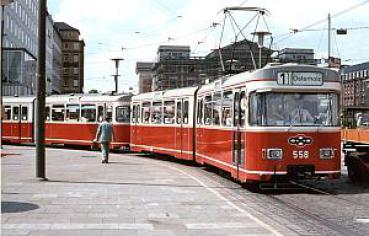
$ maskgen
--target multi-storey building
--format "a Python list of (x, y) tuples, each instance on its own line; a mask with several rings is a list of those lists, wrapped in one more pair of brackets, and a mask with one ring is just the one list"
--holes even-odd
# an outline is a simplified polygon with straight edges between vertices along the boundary
[(343, 104), (345, 108), (356, 107), (369, 107), (369, 62), (364, 63), (346, 67), (341, 70), (341, 78), (343, 86)]
[(136, 74), (138, 74), (139, 78), (139, 93), (143, 93), (150, 92), (152, 91), (152, 87), (153, 79), (154, 75), (153, 68), (155, 64), (154, 62), (137, 62), (136, 65)]
[[(257, 44), (247, 40), (243, 40), (226, 46), (220, 49), (214, 50), (205, 57), (191, 57), (191, 51), (189, 46), (171, 46), (163, 45), (159, 46), (157, 53), (157, 62), (154, 63), (150, 76), (153, 74), (152, 90), (156, 91), (198, 85), (218, 79), (221, 75), (239, 73), (243, 71), (254, 69), (259, 63), (259, 48)], [(265, 48), (261, 48), (261, 60), (262, 66), (271, 61), (272, 50)], [(144, 68), (147, 76), (149, 73), (148, 68)], [(143, 65), (141, 61), (136, 67)], [(140, 86), (144, 81), (140, 79)]]
[(52, 90), (52, 94), (61, 94), (63, 91), (64, 82), (62, 77), (63, 67), (62, 41), (61, 36), (55, 26), (53, 26), (53, 48), (52, 46), (53, 52), (53, 61)]
[(80, 37), (80, 33), (78, 29), (72, 27), (66, 23), (62, 22), (55, 22), (54, 25), (61, 36), (62, 42), (63, 66), (62, 76), (64, 83), (63, 89), (63, 93), (82, 93), (84, 84), (84, 49), (85, 45), (84, 41)]
[(35, 90), (36, 68), (36, 63), (38, 47), (37, 25), (38, 19), (38, 0), (15, 0), (14, 2), (4, 8), (4, 15), (2, 16), (4, 20), (4, 31), (3, 44), (4, 48), (3, 69), (3, 76), (2, 80), (3, 84), (3, 95), (28, 95), (33, 94)]
[(217, 70), (214, 62), (212, 67), (206, 63), (209, 63), (203, 58), (199, 58), (191, 57), (190, 52), (190, 46), (172, 46), (162, 45), (158, 47), (157, 56), (157, 61), (154, 65), (152, 69), (154, 74), (152, 90), (157, 91), (166, 90), (175, 88), (193, 86), (201, 84), (208, 78), (210, 69)]

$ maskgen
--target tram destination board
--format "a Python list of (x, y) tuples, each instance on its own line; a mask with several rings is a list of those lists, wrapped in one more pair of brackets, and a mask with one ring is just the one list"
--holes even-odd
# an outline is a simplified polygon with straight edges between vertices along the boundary
[(323, 77), (322, 73), (312, 72), (279, 72), (278, 74), (278, 78), (277, 83), (280, 85), (301, 86), (321, 86), (323, 83)]

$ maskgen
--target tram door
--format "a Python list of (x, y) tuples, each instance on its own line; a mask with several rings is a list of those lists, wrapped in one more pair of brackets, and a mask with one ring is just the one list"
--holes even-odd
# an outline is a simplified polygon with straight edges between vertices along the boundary
[(30, 141), (32, 140), (30, 140), (32, 137), (32, 130), (33, 124), (31, 123), (30, 125), (28, 120), (30, 115), (31, 117), (32, 115), (29, 110), (29, 107), (27, 106), (21, 106), (21, 107), (20, 114), (21, 112), (20, 119), (20, 134), (21, 138), (28, 138), (25, 140)]
[(179, 158), (182, 158), (183, 144), (183, 99), (180, 99), (176, 101), (176, 117), (175, 136), (175, 143), (177, 152), (176, 156)]
[(239, 169), (244, 163), (244, 135), (242, 135), (242, 128), (244, 127), (245, 123), (246, 108), (245, 107), (245, 92), (243, 91), (238, 90), (234, 92), (233, 111), (233, 122), (234, 126), (233, 133), (233, 137), (232, 164), (236, 166), (237, 166), (237, 179), (239, 176)]
[(11, 135), (14, 141), (16, 142), (20, 142), (21, 140), (21, 105), (14, 105), (12, 108), (12, 114), (11, 131)]
[(141, 111), (140, 106), (139, 104), (135, 104), (133, 105), (131, 122), (131, 143), (136, 145), (140, 143), (139, 142), (138, 140), (141, 135), (139, 132), (138, 125), (140, 118), (140, 113)]

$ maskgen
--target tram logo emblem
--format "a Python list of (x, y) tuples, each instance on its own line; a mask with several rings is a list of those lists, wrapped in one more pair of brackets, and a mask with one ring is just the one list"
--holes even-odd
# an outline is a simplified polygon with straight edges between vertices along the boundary
[(291, 136), (288, 140), (289, 144), (298, 146), (299, 147), (303, 147), (307, 145), (310, 145), (312, 142), (312, 138), (310, 137), (304, 136), (306, 135), (300, 135), (299, 133), (299, 135), (292, 137)]

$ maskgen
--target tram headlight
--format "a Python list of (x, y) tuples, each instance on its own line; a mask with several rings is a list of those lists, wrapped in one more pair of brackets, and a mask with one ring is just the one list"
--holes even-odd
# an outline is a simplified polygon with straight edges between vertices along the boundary
[(334, 155), (335, 154), (333, 149), (329, 148), (324, 148), (326, 149), (320, 149), (320, 159), (326, 160), (333, 159)]
[(282, 149), (267, 149), (267, 159), (270, 160), (281, 160), (283, 156), (283, 152)]

